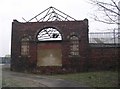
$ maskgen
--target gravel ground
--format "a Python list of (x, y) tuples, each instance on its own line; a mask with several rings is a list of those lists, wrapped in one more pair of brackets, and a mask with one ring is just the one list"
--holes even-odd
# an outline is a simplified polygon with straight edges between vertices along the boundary
[(58, 79), (50, 78), (46, 76), (41, 75), (29, 74), (25, 73), (13, 72), (9, 70), (9, 65), (3, 65), (2, 78), (3, 78), (2, 81), (2, 87), (88, 87), (86, 86), (85, 86), (77, 82), (62, 80), (64, 79)]
[(1, 89), (2, 85), (2, 65), (0, 63), (0, 89)]
[(9, 69), (10, 65), (2, 65), (2, 70), (3, 68), (2, 73), (2, 87), (47, 87), (47, 86), (41, 83), (37, 80), (35, 80), (32, 78), (29, 77), (33, 75), (31, 75), (22, 73), (14, 72), (10, 71)]

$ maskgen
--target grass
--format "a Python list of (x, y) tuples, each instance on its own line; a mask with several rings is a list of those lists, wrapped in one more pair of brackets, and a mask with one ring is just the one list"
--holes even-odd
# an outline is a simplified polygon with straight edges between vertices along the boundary
[(0, 64), (0, 89), (2, 86), (2, 66)]
[[(92, 87), (118, 87), (118, 72), (116, 71), (102, 71), (98, 72), (85, 72), (70, 74), (59, 74), (49, 75), (45, 75), (46, 77), (58, 79), (63, 79), (73, 81), (78, 82), (85, 85)], [(5, 78), (3, 78), (2, 82), (3, 86), (9, 86), (7, 87), (11, 86), (15, 86), (19, 87), (24, 85), (25, 86), (28, 84), (23, 84), (23, 82), (19, 81), (15, 78), (11, 78), (7, 77)], [(25, 80), (24, 80), (24, 81), (28, 82)], [(44, 76), (43, 74), (42, 76)], [(33, 82), (32, 84), (34, 84)]]
[[(17, 80), (10, 77), (6, 77), (8, 78), (3, 78), (2, 82), (2, 86), (5, 87), (18, 87), (23, 86), (24, 83), (20, 81), (20, 82)], [(22, 84), (21, 85), (21, 83), (22, 83)]]
[(83, 84), (87, 85), (91, 87), (118, 87), (118, 72), (108, 71), (105, 71), (101, 72), (93, 72), (83, 73), (69, 74), (55, 75), (50, 76), (48, 77), (57, 78), (61, 78), (66, 80), (75, 81), (76, 81)]

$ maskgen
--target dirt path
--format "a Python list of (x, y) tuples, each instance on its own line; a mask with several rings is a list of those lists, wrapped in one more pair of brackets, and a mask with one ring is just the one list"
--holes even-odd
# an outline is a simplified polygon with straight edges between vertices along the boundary
[(5, 70), (5, 68), (2, 73), (3, 83), (3, 87), (87, 87), (83, 85), (76, 82), (68, 81), (61, 79), (56, 79), (50, 78), (46, 76), (31, 74), (23, 73), (13, 72), (9, 70)]

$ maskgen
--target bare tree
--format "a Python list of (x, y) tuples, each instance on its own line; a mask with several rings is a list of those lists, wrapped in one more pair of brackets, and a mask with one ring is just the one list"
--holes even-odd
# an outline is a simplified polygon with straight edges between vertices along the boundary
[[(120, 20), (120, 4), (119, 0), (90, 0), (90, 3), (98, 7), (97, 8), (97, 9), (95, 13), (94, 14), (93, 18), (96, 22), (97, 21), (109, 24), (120, 24), (119, 20), (118, 22), (118, 16)], [(119, 5), (118, 3), (119, 1)]]

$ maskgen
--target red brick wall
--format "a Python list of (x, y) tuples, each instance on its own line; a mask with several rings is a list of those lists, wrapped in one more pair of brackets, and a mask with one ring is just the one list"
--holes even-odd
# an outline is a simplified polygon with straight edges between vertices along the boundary
[[(120, 57), (120, 48), (108, 47), (91, 47), (88, 40), (88, 27), (87, 20), (82, 20), (84, 21), (66, 21), (58, 22), (60, 21), (54, 22), (34, 22), (22, 23), (15, 21), (12, 24), (12, 36), (11, 43), (12, 41), (11, 50), (11, 58), (12, 56), (11, 65), (11, 70), (19, 71), (28, 70), (32, 70), (33, 72), (37, 72), (48, 73), (55, 72), (59, 73), (66, 72), (87, 71), (96, 70), (106, 70), (115, 69), (117, 65), (118, 61)], [(36, 66), (37, 62), (37, 48), (38, 42), (36, 38), (37, 35), (39, 31), (46, 27), (53, 27), (55, 28), (61, 33), (62, 37), (62, 41), (57, 43), (61, 45), (62, 55), (62, 67), (54, 66), (45, 67), (41, 67), (37, 68)], [(70, 54), (70, 47), (69, 36), (73, 33), (79, 37), (79, 52), (80, 56), (76, 57), (71, 57)], [(20, 41), (23, 36), (27, 36), (30, 38), (30, 42), (29, 43), (30, 49), (29, 56), (27, 57), (22, 57), (20, 52), (21, 50), (21, 43)], [(45, 45), (46, 45), (47, 48), (47, 42)], [(49, 45), (48, 47), (50, 47)], [(54, 45), (54, 42), (53, 43)]]
[[(85, 66), (88, 59), (88, 28), (88, 24), (87, 20), (82, 20), (84, 21), (65, 21), (43, 22), (35, 22), (21, 23), (17, 21), (14, 21), (12, 24), (12, 38), (11, 53), (12, 57), (11, 64), (11, 70), (24, 70), (24, 64), (26, 69), (32, 68), (30, 69), (32, 69), (36, 68), (37, 56), (37, 46), (38, 42), (36, 38), (37, 34), (44, 28), (47, 27), (53, 27), (55, 28), (61, 33), (62, 37), (62, 41), (60, 43), (62, 46), (62, 65), (63, 65), (60, 69), (64, 70), (65, 71), (81, 71), (85, 69)], [(80, 56), (78, 57), (70, 57), (69, 53), (70, 47), (69, 41), (69, 37), (71, 34), (72, 33), (73, 33), (79, 37), (79, 46), (80, 46), (79, 50)], [(29, 41), (30, 48), (30, 52), (28, 57), (22, 57), (20, 52), (21, 50), (21, 43), (20, 41), (22, 37), (23, 37), (26, 36), (30, 38), (30, 43)], [(58, 69), (55, 69), (55, 70), (56, 71)], [(49, 68), (51, 68), (50, 66)], [(57, 67), (53, 67), (55, 68)]]
[(88, 70), (112, 70), (117, 68), (118, 67), (117, 63), (118, 65), (118, 59), (119, 61), (120, 55), (118, 54), (119, 52), (117, 51), (120, 51), (120, 48), (116, 47), (118, 48), (110, 47), (92, 47), (90, 48), (90, 52), (89, 57), (90, 55), (89, 67), (90, 69)]

